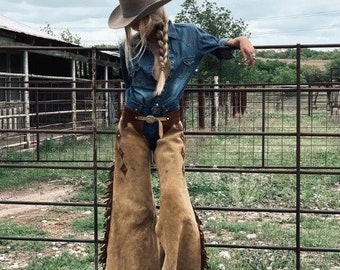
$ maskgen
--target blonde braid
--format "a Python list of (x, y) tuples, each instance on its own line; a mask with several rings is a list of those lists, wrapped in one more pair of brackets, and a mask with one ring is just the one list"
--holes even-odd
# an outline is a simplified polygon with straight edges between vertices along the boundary
[[(166, 71), (169, 65), (168, 62), (168, 25), (169, 19), (163, 7), (161, 7), (155, 11), (148, 16), (140, 20), (139, 25), (139, 33), (132, 36), (132, 30), (130, 25), (125, 28), (126, 36), (125, 44), (126, 64), (128, 67), (129, 62), (142, 56), (146, 49), (147, 44), (149, 35), (153, 32), (154, 28), (156, 31), (157, 44), (159, 48), (159, 55), (157, 63), (160, 65), (160, 71), (157, 79), (157, 83), (155, 91), (155, 95), (160, 95), (162, 92), (165, 84), (166, 78)], [(155, 66), (157, 67), (155, 60)]]
[(155, 91), (155, 95), (160, 95), (162, 92), (165, 84), (166, 78), (166, 69), (168, 62), (168, 24), (166, 21), (165, 23), (161, 23), (157, 26), (158, 28), (157, 34), (159, 50), (160, 74), (159, 72), (159, 75), (157, 85)]

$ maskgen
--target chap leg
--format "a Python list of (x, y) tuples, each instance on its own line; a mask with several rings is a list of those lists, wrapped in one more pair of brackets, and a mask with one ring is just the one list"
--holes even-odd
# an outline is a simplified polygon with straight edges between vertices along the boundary
[(158, 239), (155, 233), (156, 214), (152, 192), (150, 170), (150, 154), (148, 145), (146, 139), (142, 136), (129, 124), (123, 129), (120, 124), (118, 129), (115, 150), (115, 164), (110, 229), (108, 238), (107, 249), (106, 270), (160, 270)]
[(162, 138), (158, 140), (155, 152), (155, 160), (157, 168), (159, 174), (161, 191), (159, 220), (156, 227), (156, 231), (165, 254), (162, 270), (197, 270), (201, 269), (201, 247), (200, 234), (193, 209), (191, 203), (184, 175), (184, 141), (182, 125), (183, 124), (179, 123), (171, 128)]

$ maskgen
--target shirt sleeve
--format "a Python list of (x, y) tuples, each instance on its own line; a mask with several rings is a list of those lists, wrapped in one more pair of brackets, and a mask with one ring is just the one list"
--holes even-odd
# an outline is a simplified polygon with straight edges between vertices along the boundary
[(212, 35), (197, 27), (198, 34), (201, 47), (201, 52), (203, 55), (209, 53), (214, 54), (217, 58), (221, 59), (226, 60), (234, 58), (235, 54), (235, 48), (232, 47), (227, 45), (228, 38), (222, 38), (218, 39), (218, 38)]
[(231, 59), (235, 57), (235, 48), (231, 47), (232, 46), (227, 45), (228, 40), (227, 38), (223, 38), (219, 40), (219, 47), (213, 51), (212, 52), (216, 57), (220, 59), (227, 60)]

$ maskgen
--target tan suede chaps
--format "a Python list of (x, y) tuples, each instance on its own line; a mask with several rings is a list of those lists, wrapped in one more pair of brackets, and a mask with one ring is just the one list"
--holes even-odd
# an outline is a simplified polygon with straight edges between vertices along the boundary
[(204, 239), (199, 227), (199, 220), (192, 207), (184, 175), (184, 143), (183, 128), (179, 118), (164, 125), (164, 135), (158, 139), (156, 148), (154, 152), (154, 161), (159, 175), (161, 192), (159, 214), (157, 214), (152, 190), (150, 166), (150, 150), (147, 140), (141, 133), (142, 121), (129, 117), (129, 114), (123, 112), (116, 135), (114, 174), (108, 191), (111, 195), (107, 202), (107, 218), (105, 243), (102, 252), (102, 262), (106, 270), (195, 270), (206, 269), (206, 255), (204, 249)]

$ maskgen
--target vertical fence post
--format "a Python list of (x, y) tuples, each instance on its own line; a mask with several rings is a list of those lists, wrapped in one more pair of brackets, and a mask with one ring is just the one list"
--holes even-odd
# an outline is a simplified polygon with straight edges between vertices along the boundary
[(104, 102), (105, 102), (104, 106), (105, 112), (105, 126), (108, 127), (109, 125), (109, 94), (107, 90), (108, 88), (108, 68), (109, 67), (105, 66), (104, 76), (105, 82), (104, 87), (106, 90), (104, 96), (105, 94)]
[[(201, 91), (198, 91), (198, 114), (199, 120), (198, 118), (199, 125), (199, 129), (204, 129), (205, 127), (205, 92)], [(203, 79), (200, 79), (198, 80), (199, 88), (204, 87), (203, 84), (204, 83)]]
[[(76, 130), (77, 126), (77, 105), (76, 90), (72, 91), (72, 126), (73, 130)], [(76, 61), (77, 60), (73, 59), (71, 61), (72, 80), (72, 88), (76, 89)]]
[[(30, 91), (26, 90), (24, 92), (24, 106), (25, 122), (25, 126), (24, 124), (25, 129), (29, 130), (30, 128), (30, 107), (29, 92)], [(24, 80), (24, 87), (27, 88), (29, 87), (29, 82), (28, 84), (29, 78), (29, 74), (28, 55), (28, 51), (24, 51), (23, 59), (24, 65), (24, 75), (25, 73)], [(26, 148), (30, 148), (31, 144), (30, 135), (30, 133), (26, 133), (24, 139), (26, 143)]]
[(266, 154), (266, 137), (265, 133), (266, 129), (266, 95), (265, 86), (263, 86), (262, 95), (262, 110), (261, 129), (262, 133), (261, 138), (261, 162), (262, 168), (265, 168)]
[(97, 187), (98, 181), (97, 177), (98, 175), (98, 159), (97, 150), (98, 152), (97, 145), (97, 93), (96, 89), (97, 83), (96, 78), (97, 74), (97, 62), (96, 60), (97, 56), (96, 51), (97, 53), (95, 46), (92, 49), (92, 115), (93, 149), (93, 193), (94, 207), (93, 211), (94, 219), (94, 258), (95, 256), (94, 264), (95, 270), (98, 270), (99, 246), (98, 235), (98, 191)]
[[(212, 125), (212, 130), (216, 131), (218, 130), (219, 114), (218, 116), (219, 98), (219, 93), (218, 91), (214, 91), (213, 98), (212, 115), (212, 122), (211, 127)], [(218, 76), (214, 76), (214, 89), (219, 89), (218, 82), (219, 78)]]
[(296, 270), (301, 270), (301, 223), (300, 225), (301, 219), (301, 174), (300, 176), (301, 168), (301, 118), (301, 80), (300, 76), (301, 70), (301, 48), (300, 44), (297, 44), (296, 53)]

